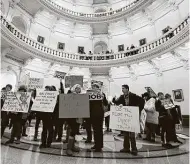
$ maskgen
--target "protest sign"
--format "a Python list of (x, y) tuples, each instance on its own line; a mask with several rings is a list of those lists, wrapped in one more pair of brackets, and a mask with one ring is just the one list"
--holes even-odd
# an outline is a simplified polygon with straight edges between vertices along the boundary
[(147, 114), (145, 110), (143, 109), (141, 112), (140, 121), (140, 125), (143, 131), (144, 131), (145, 127), (146, 120)]
[(6, 95), (5, 101), (2, 108), (2, 111), (6, 111), (17, 112), (27, 113), (29, 109), (29, 106), (31, 98), (31, 93), (29, 92), (7, 92)]
[(64, 79), (64, 78), (66, 74), (65, 72), (55, 71), (54, 77), (56, 78), (63, 79)]
[(67, 88), (72, 87), (76, 84), (82, 85), (80, 86), (83, 87), (83, 76), (73, 75), (71, 76), (66, 76), (65, 79), (65, 87)]
[(89, 100), (103, 100), (103, 96), (101, 92), (99, 91), (95, 91), (91, 89), (92, 90), (87, 90), (87, 92), (89, 95)]
[(90, 117), (89, 104), (89, 98), (88, 94), (61, 94), (59, 98), (59, 118), (88, 118)]
[(48, 112), (53, 112), (56, 104), (58, 92), (56, 91), (40, 91), (42, 92), (38, 92), (31, 109), (33, 111)]
[(28, 88), (31, 89), (35, 89), (33, 88), (38, 89), (42, 89), (44, 84), (44, 79), (42, 78), (30, 78), (29, 81)]
[(117, 106), (111, 106), (110, 117), (110, 129), (113, 129), (123, 131), (127, 131), (131, 132), (140, 133), (139, 113), (139, 109), (138, 107), (130, 106), (121, 106), (123, 107)]
[(145, 88), (152, 98), (153, 97), (157, 97), (156, 93), (155, 93), (151, 87), (145, 87)]

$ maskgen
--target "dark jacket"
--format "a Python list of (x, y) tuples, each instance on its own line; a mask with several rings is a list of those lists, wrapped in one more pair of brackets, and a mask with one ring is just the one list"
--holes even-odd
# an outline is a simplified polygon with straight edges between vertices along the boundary
[[(139, 107), (139, 112), (141, 112), (141, 111), (144, 107), (145, 102), (143, 98), (135, 94), (130, 92), (129, 95), (129, 105), (127, 106), (135, 106)], [(117, 105), (123, 104), (121, 105), (126, 106), (124, 95), (121, 95), (117, 100), (113, 99), (112, 102)]]

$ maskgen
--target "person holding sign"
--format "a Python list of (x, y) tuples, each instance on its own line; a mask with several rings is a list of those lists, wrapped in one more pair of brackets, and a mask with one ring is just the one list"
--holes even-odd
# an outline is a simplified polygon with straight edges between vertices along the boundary
[[(68, 121), (67, 122), (71, 130), (69, 135), (68, 142), (67, 146), (66, 153), (68, 156), (72, 156), (73, 154), (73, 152), (78, 152), (80, 151), (78, 147), (77, 149), (74, 143), (75, 143), (75, 135), (77, 134), (78, 122), (76, 118), (70, 118), (66, 120)], [(73, 86), (71, 90), (72, 93), (79, 94), (81, 93), (81, 86), (78, 84), (77, 84)]]
[[(11, 131), (11, 138), (4, 144), (9, 144), (14, 142), (14, 138), (16, 137), (17, 139), (16, 144), (20, 144), (20, 140), (22, 131), (23, 118), (26, 114), (25, 112), (25, 114), (21, 112), (11, 112), (11, 119), (13, 126), (13, 127)], [(27, 92), (26, 88), (24, 86), (20, 86), (18, 90), (18, 92), (24, 93), (23, 94)], [(20, 96), (23, 98), (19, 98), (22, 100), (20, 101), (24, 101), (26, 97), (22, 97), (22, 95)], [(20, 106), (22, 104), (21, 102)], [(28, 107), (29, 109), (29, 106)]]
[(91, 149), (96, 152), (101, 152), (103, 147), (103, 123), (104, 117), (103, 100), (102, 93), (100, 92), (99, 85), (95, 83), (95, 84), (92, 85), (92, 90), (93, 88), (94, 92), (92, 95), (89, 95), (90, 99), (90, 120), (91, 120), (94, 133), (94, 140), (95, 144)]
[[(9, 117), (8, 112), (4, 111), (1, 111), (1, 138), (3, 135), (5, 130), (9, 123)], [(6, 87), (2, 88), (1, 97), (1, 109), (2, 109), (6, 96), (6, 92), (8, 92), (12, 90), (12, 85), (8, 84), (7, 83)]]
[[(130, 92), (129, 90), (129, 86), (127, 85), (122, 85), (122, 89), (123, 95), (122, 95), (116, 100), (115, 98), (111, 101), (117, 105), (122, 106), (135, 106), (139, 107), (140, 112), (144, 107), (144, 99), (139, 96), (138, 96), (135, 94)], [(135, 135), (135, 132), (129, 132), (125, 131), (124, 134), (124, 138), (123, 149), (120, 150), (120, 152), (129, 153), (131, 152), (132, 155), (137, 155), (138, 151), (137, 151)], [(130, 145), (132, 150), (130, 152)], [(138, 118), (137, 120), (139, 120)]]

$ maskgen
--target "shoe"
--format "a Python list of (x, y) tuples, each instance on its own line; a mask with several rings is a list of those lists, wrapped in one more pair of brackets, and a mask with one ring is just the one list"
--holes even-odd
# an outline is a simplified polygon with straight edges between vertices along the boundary
[(94, 146), (90, 148), (93, 150), (97, 148)]
[(29, 135), (25, 134), (22, 134), (22, 136), (27, 137)]
[(120, 134), (118, 135), (119, 137), (124, 136), (123, 134)]
[(59, 138), (55, 141), (57, 142), (61, 142), (61, 138)]
[(7, 141), (6, 140), (5, 145), (14, 143), (14, 140), (11, 140), (11, 139)]
[(125, 153), (130, 153), (130, 151), (131, 150), (127, 149), (124, 148), (120, 150), (120, 152)]
[(41, 148), (46, 148), (46, 144), (42, 144), (38, 147)]
[(18, 139), (14, 142), (17, 144), (20, 144), (20, 142), (21, 144), (20, 139)]
[(178, 140), (176, 140), (173, 142), (182, 144), (184, 143)]
[(47, 144), (46, 148), (47, 146), (47, 148), (51, 148), (51, 144)]
[(132, 155), (137, 156), (138, 152), (137, 150), (132, 150), (131, 153)]
[(86, 140), (85, 143), (92, 143), (91, 140)]
[(97, 148), (93, 151), (96, 152), (102, 152), (102, 149), (101, 148)]
[(168, 149), (175, 147), (168, 143), (166, 145), (165, 143), (165, 148), (169, 148)]
[(34, 141), (37, 141), (37, 137), (34, 137)]

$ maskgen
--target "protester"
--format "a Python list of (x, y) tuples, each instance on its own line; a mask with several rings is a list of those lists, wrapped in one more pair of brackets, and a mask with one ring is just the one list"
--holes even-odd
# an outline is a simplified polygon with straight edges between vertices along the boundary
[[(103, 100), (101, 99), (97, 100), (90, 100), (90, 120), (91, 120), (94, 133), (94, 140), (95, 144), (91, 149), (96, 152), (101, 152), (103, 147), (103, 123), (104, 115), (103, 104)], [(95, 83), (92, 86), (92, 90), (96, 91), (95, 92), (95, 93), (99, 93), (101, 95), (99, 84)]]
[(145, 95), (143, 95), (146, 102), (144, 108), (147, 114), (146, 121), (146, 138), (143, 140), (146, 140), (150, 141), (155, 142), (155, 135), (156, 129), (158, 122), (158, 117), (159, 115), (157, 111), (156, 112), (155, 104), (156, 100), (153, 98), (151, 98), (149, 93), (147, 92), (145, 93), (143, 94)]
[[(15, 142), (16, 144), (20, 144), (20, 140), (22, 131), (22, 128), (23, 120), (27, 114), (26, 114), (19, 112), (10, 112), (11, 116), (11, 120), (13, 125), (11, 132), (11, 138), (4, 144), (10, 144), (14, 142), (14, 138), (18, 138), (17, 139)], [(26, 87), (24, 86), (20, 86), (18, 90), (18, 92), (27, 92)]]
[(172, 117), (171, 133), (170, 137), (171, 135), (171, 140), (177, 143), (183, 144), (182, 143), (182, 142), (178, 140), (176, 133), (175, 125), (178, 124), (180, 124), (180, 118), (178, 112), (177, 114), (176, 106), (174, 104), (173, 100), (171, 99), (171, 95), (169, 94), (165, 94), (165, 99), (168, 100), (169, 103), (174, 105), (174, 107), (170, 109), (169, 110)]
[[(41, 120), (42, 118), (43, 127), (41, 139), (42, 143), (41, 142), (40, 148), (44, 148), (48, 147), (47, 148), (51, 147), (51, 145), (53, 138), (53, 124), (52, 113), (48, 112), (41, 112), (40, 115)], [(51, 91), (51, 87), (50, 86), (46, 86), (45, 89), (45, 91)]]
[[(78, 123), (76, 118), (69, 118), (71, 119), (67, 119), (68, 124), (71, 130), (68, 140), (67, 148), (66, 153), (67, 155), (72, 156), (73, 154), (73, 152), (78, 152), (81, 150), (75, 146), (75, 136), (77, 133), (77, 131)], [(80, 94), (81, 92), (81, 86), (78, 84), (77, 84), (73, 86), (71, 90), (72, 93)]]
[[(158, 99), (156, 103), (156, 109), (159, 113), (159, 121), (161, 128), (161, 136), (162, 146), (167, 148), (171, 148), (173, 147), (171, 143), (171, 139), (172, 141), (170, 134), (171, 136), (172, 130), (172, 117), (170, 112), (168, 111), (170, 110), (165, 109), (164, 104), (164, 94), (161, 92), (159, 92), (158, 95)], [(165, 139), (165, 135), (166, 133), (166, 137)]]
[[(122, 95), (116, 100), (114, 97), (112, 101), (113, 102), (117, 105), (124, 106), (138, 106), (140, 112), (144, 107), (144, 99), (139, 96), (138, 96), (135, 94), (130, 92), (129, 90), (129, 86), (127, 85), (122, 85), (122, 89), (123, 95)], [(136, 143), (135, 134), (136, 133), (132, 132), (125, 131), (124, 134), (124, 138), (123, 149), (119, 150), (121, 151), (119, 152), (130, 153), (130, 142), (131, 144), (131, 154), (136, 155), (137, 155), (138, 151), (137, 150)], [(139, 120), (138, 118), (137, 120)]]

